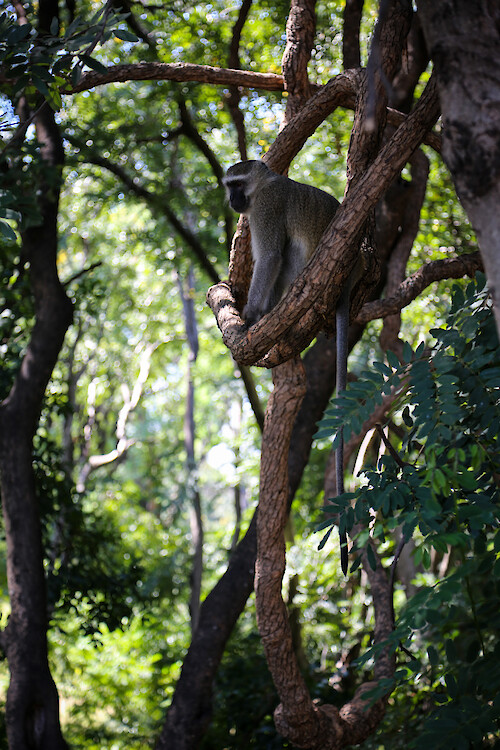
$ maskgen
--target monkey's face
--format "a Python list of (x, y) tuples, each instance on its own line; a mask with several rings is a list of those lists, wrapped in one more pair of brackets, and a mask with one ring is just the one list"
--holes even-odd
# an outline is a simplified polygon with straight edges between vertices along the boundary
[(246, 213), (250, 207), (250, 200), (245, 189), (246, 185), (246, 180), (239, 181), (231, 180), (226, 186), (226, 188), (228, 195), (229, 204), (233, 210), (239, 213)]

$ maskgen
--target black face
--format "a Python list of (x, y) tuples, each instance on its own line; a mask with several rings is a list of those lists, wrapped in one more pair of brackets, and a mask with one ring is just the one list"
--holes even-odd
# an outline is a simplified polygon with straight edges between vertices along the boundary
[(232, 209), (239, 213), (243, 213), (248, 210), (250, 206), (250, 202), (245, 192), (245, 181), (237, 182), (239, 181), (231, 181), (228, 186), (229, 196), (229, 203)]

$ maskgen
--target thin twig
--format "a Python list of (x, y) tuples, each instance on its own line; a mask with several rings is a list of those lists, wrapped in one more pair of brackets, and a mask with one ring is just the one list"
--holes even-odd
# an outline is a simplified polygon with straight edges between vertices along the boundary
[(385, 434), (382, 427), (381, 423), (376, 423), (375, 428), (380, 437), (391, 456), (392, 456), (400, 468), (403, 468), (409, 464), (403, 461), (398, 453), (394, 448)]

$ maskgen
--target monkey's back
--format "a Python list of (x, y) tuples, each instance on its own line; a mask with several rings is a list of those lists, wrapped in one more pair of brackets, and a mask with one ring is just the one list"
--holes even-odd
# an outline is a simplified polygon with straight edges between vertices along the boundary
[[(339, 205), (338, 201), (329, 193), (313, 186), (297, 182), (283, 176), (278, 176), (279, 184), (278, 192), (283, 194), (282, 208), (284, 221), (288, 237), (300, 237), (301, 242), (304, 246), (306, 258), (310, 257), (316, 248), (325, 230), (331, 221)], [(274, 185), (275, 190), (278, 185)]]

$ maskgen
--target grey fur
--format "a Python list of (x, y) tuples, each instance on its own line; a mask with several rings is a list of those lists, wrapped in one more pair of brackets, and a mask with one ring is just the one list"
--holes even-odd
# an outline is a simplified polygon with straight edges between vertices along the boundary
[(251, 160), (238, 163), (228, 169), (223, 181), (231, 208), (248, 217), (250, 227), (254, 268), (246, 306), (243, 311), (243, 316), (250, 326), (255, 323), (278, 302), (314, 252), (324, 231), (331, 221), (339, 205), (338, 201), (331, 195), (317, 188), (297, 182), (274, 172), (261, 161)]

